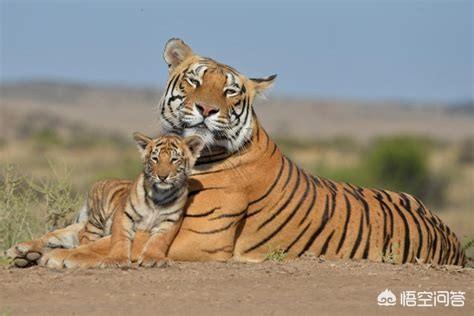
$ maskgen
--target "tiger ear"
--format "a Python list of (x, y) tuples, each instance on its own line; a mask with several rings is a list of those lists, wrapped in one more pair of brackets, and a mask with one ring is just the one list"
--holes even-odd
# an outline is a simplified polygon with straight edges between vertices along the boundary
[(192, 155), (195, 160), (199, 157), (200, 153), (204, 146), (204, 142), (202, 138), (198, 136), (194, 135), (194, 136), (185, 137), (184, 142), (189, 149)]
[(163, 54), (164, 61), (168, 64), (170, 71), (171, 71), (183, 61), (187, 58), (193, 55), (192, 49), (180, 39), (176, 38), (171, 38), (166, 42)]
[(253, 86), (257, 93), (260, 93), (272, 86), (277, 76), (278, 75), (274, 74), (273, 75), (263, 78), (250, 78), (250, 80)]
[(139, 132), (135, 132), (133, 135), (133, 137), (141, 154), (143, 155), (147, 146), (152, 140), (151, 138)]

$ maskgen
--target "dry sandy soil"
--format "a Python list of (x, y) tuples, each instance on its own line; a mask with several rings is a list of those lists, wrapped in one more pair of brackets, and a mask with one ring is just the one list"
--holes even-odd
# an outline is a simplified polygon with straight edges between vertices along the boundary
[[(404, 314), (443, 315), (474, 315), (474, 270), (470, 268), (461, 269), (457, 267), (432, 268), (418, 265), (407, 265), (399, 266), (361, 262), (325, 262), (316, 258), (307, 256), (301, 259), (284, 263), (270, 262), (259, 264), (225, 263), (170, 263), (164, 267), (151, 269), (111, 270), (48, 270), (36, 267), (22, 270), (18, 269), (0, 268), (0, 315), (61, 315), (68, 314), (81, 315), (182, 314), (205, 315), (239, 314), (249, 315), (327, 315), (381, 315), (385, 314), (400, 315)], [(398, 296), (403, 290), (429, 291), (450, 290), (466, 292), (465, 307), (399, 307), (381, 307), (377, 305), (377, 295), (386, 288), (391, 290)]]

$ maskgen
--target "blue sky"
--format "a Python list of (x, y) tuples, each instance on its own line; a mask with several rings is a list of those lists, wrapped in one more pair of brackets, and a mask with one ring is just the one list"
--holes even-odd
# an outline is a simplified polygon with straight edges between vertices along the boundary
[(405, 100), (455, 102), (473, 99), (473, 6), (471, 1), (443, 0), (422, 1), (354, 0), (338, 1), (126, 1), (11, 1), (1, 0), (1, 60), (0, 77), (2, 81), (48, 78), (108, 84), (161, 87), (166, 82), (167, 70), (161, 56), (164, 43), (171, 37), (181, 37), (199, 54), (211, 57), (233, 66), (248, 76), (266, 76), (277, 72), (279, 76), (272, 93), (280, 95), (328, 98)]

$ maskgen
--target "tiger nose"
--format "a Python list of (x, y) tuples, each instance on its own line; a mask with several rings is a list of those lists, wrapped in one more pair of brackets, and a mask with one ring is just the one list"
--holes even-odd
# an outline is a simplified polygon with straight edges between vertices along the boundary
[(196, 102), (195, 106), (199, 113), (205, 118), (211, 115), (215, 114), (219, 112), (219, 110), (218, 108), (214, 106), (210, 106), (203, 104), (197, 104)]
[(168, 177), (168, 175), (158, 175), (158, 177), (161, 181), (165, 181)]

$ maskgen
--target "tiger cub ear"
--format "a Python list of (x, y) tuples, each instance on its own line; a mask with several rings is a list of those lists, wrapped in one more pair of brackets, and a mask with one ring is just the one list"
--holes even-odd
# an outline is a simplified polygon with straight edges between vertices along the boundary
[(277, 76), (278, 75), (274, 74), (273, 75), (263, 78), (250, 78), (250, 82), (251, 81), (253, 86), (257, 93), (260, 93), (272, 86)]
[(139, 132), (135, 132), (133, 135), (133, 137), (141, 154), (143, 155), (147, 146), (152, 140), (153, 139)]
[(204, 142), (202, 138), (194, 135), (195, 136), (190, 136), (185, 138), (184, 141), (185, 144), (189, 149), (195, 161), (199, 157), (200, 153), (204, 146)]
[(168, 64), (170, 72), (183, 61), (187, 58), (193, 55), (192, 49), (180, 39), (176, 38), (171, 38), (166, 42), (163, 55), (164, 61)]

